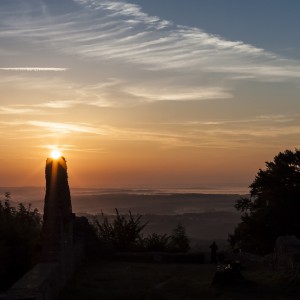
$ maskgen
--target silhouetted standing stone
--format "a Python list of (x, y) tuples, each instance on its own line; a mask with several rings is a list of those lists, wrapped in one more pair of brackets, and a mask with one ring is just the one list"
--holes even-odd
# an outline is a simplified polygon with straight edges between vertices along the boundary
[(41, 262), (36, 265), (19, 280), (4, 294), (0, 295), (0, 299), (10, 300), (15, 299), (24, 299), (38, 300), (45, 299), (50, 300), (57, 299), (59, 292), (66, 282), (72, 275), (74, 270), (74, 266), (82, 259), (84, 245), (80, 245), (76, 247), (76, 239), (73, 247), (73, 221), (75, 217), (72, 212), (70, 192), (68, 182), (66, 161), (63, 156), (58, 159), (47, 159), (45, 172), (46, 178), (46, 191), (44, 207), (44, 213), (42, 233), (43, 235), (43, 257)]
[(48, 262), (56, 262), (54, 261), (60, 262), (63, 279), (66, 279), (72, 271), (72, 252), (73, 230), (73, 218), (70, 193), (68, 182), (67, 167), (65, 157), (61, 157), (57, 159), (48, 158), (46, 162), (46, 168), (45, 172), (46, 178), (46, 191), (44, 207), (43, 230), (42, 228), (43, 240), (43, 261)]

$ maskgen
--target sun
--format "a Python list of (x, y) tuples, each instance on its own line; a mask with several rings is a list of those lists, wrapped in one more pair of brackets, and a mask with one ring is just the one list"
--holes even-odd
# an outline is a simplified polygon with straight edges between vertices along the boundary
[(61, 157), (62, 154), (61, 153), (59, 150), (55, 149), (56, 150), (51, 151), (51, 157), (54, 159), (59, 159), (57, 158)]

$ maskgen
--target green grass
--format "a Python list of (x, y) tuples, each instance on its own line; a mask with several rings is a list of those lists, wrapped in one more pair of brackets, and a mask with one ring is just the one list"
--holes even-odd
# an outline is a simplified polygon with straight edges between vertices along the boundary
[(261, 267), (253, 266), (249, 266), (244, 269), (242, 273), (246, 280), (243, 284), (226, 287), (217, 287), (210, 285), (215, 272), (216, 266), (207, 264), (199, 265), (193, 264), (153, 264), (139, 263), (95, 261), (86, 264), (77, 272), (74, 278), (62, 292), (60, 300), (70, 299), (74, 300), (81, 299), (91, 300), (95, 299), (116, 300), (136, 299), (157, 300), (197, 299), (244, 300), (252, 299), (259, 300), (269, 300), (300, 299), (300, 291), (299, 284), (280, 277), (279, 275)]

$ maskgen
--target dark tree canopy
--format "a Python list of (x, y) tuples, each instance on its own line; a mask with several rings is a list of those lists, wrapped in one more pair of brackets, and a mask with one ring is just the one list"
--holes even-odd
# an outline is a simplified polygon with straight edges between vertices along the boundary
[(295, 235), (300, 238), (300, 150), (296, 149), (295, 151), (287, 150), (278, 154), (272, 162), (266, 162), (266, 170), (260, 169), (250, 187), (250, 197), (239, 199), (236, 203), (235, 208), (242, 213), (241, 222), (235, 229), (234, 233), (228, 237), (232, 247), (237, 247), (250, 252), (261, 254), (265, 254), (272, 251), (277, 237), (283, 235)]

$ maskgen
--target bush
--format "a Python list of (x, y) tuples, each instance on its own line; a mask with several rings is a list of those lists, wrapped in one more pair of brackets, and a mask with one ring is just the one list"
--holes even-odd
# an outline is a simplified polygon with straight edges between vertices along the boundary
[(0, 230), (1, 258), (4, 262), (6, 267), (1, 272), (0, 288), (2, 289), (6, 288), (33, 266), (39, 259), (41, 247), (41, 217), (37, 209), (32, 210), (30, 204), (26, 207), (24, 204), (20, 203), (17, 208), (13, 207), (10, 200), (10, 194), (6, 193), (4, 199), (0, 203)]
[(118, 251), (136, 251), (140, 246), (142, 238), (141, 232), (148, 222), (142, 224), (141, 220), (142, 216), (140, 215), (134, 216), (129, 210), (129, 214), (127, 217), (124, 215), (120, 215), (118, 210), (116, 209), (116, 216), (111, 224), (106, 217), (102, 212), (103, 222), (101, 223), (95, 218), (94, 222), (96, 226), (97, 231), (99, 238), (106, 246), (110, 246), (114, 249)]
[(156, 233), (152, 233), (147, 237), (143, 239), (143, 243), (145, 251), (155, 251), (162, 252), (167, 251), (169, 250), (169, 246), (170, 236), (169, 236), (166, 234), (160, 235)]
[(188, 237), (187, 237), (185, 228), (180, 224), (179, 223), (175, 229), (174, 229), (172, 234), (170, 237), (170, 250), (174, 252), (187, 252), (190, 248), (189, 242), (190, 244), (190, 242)]
[(174, 252), (186, 252), (190, 249), (189, 240), (186, 234), (185, 228), (181, 225), (178, 225), (170, 236), (166, 234), (160, 235), (156, 233), (153, 233), (144, 238), (142, 234), (142, 231), (149, 222), (142, 222), (142, 215), (133, 216), (130, 210), (128, 215), (120, 215), (116, 208), (116, 217), (110, 222), (107, 216), (102, 213), (102, 223), (95, 217), (94, 222), (98, 236), (102, 244), (102, 248), (104, 248), (108, 251), (151, 251)]

